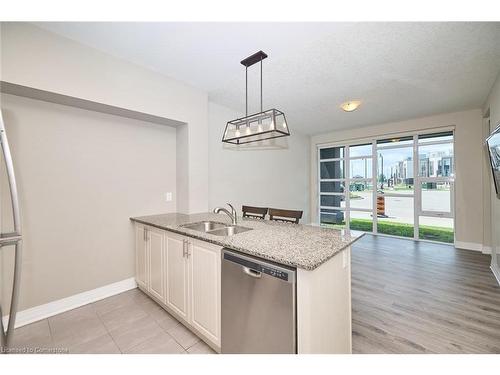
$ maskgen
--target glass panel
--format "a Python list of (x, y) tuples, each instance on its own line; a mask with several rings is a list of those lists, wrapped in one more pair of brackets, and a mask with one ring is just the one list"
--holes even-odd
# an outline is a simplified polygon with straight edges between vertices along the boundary
[(373, 185), (371, 181), (357, 181), (350, 183), (350, 207), (360, 209), (373, 209)]
[(320, 204), (321, 206), (332, 207), (345, 207), (345, 196), (343, 195), (321, 195), (320, 198)]
[(433, 217), (419, 216), (419, 238), (421, 239), (430, 240), (448, 243), (454, 243), (454, 224), (452, 218), (445, 218)]
[(351, 146), (349, 148), (349, 156), (352, 157), (367, 156), (371, 156), (372, 154), (372, 144), (367, 144), (363, 145), (359, 145)]
[(321, 162), (320, 169), (320, 175), (321, 179), (340, 179), (344, 178), (344, 161), (331, 161), (327, 162)]
[(320, 159), (329, 159), (340, 158), (344, 158), (344, 147), (331, 147), (333, 148), (328, 148), (320, 149)]
[(378, 160), (377, 186), (380, 191), (385, 191), (398, 194), (406, 195), (413, 194), (414, 190), (413, 157), (413, 147), (405, 147), (401, 148), (382, 150), (378, 150), (377, 154)]
[(351, 230), (357, 230), (367, 232), (373, 232), (373, 221), (372, 214), (368, 212), (350, 211), (350, 222), (349, 226)]
[(414, 197), (386, 197), (378, 195), (377, 200), (377, 229), (378, 233), (412, 238), (414, 234)]
[(421, 203), (422, 207), (422, 211), (449, 212), (451, 212), (451, 192), (450, 183), (446, 182), (426, 182), (421, 184), (422, 196)]
[(418, 150), (419, 158), (419, 176), (426, 177), (450, 177), (454, 175), (453, 164), (453, 143), (447, 144), (429, 145), (423, 146), (419, 146)]
[(321, 181), (323, 182), (320, 182), (320, 191), (323, 192), (332, 192), (343, 193), (345, 190), (345, 182), (337, 181), (333, 181), (329, 182), (325, 181)]
[(395, 138), (380, 140), (377, 141), (377, 148), (391, 147), (394, 146), (398, 145), (400, 146), (413, 145), (413, 139), (412, 135), (407, 137), (403, 137)]
[(349, 161), (350, 169), (350, 179), (365, 178), (372, 178), (372, 157), (352, 160)]
[(326, 209), (322, 209), (320, 213), (320, 224), (328, 227), (337, 228), (345, 228), (346, 225), (345, 220), (345, 213), (340, 210)]
[(449, 131), (451, 132), (445, 132), (429, 134), (421, 135), (418, 136), (418, 140), (419, 144), (425, 143), (428, 142), (443, 141), (444, 142), (449, 141), (453, 141), (453, 132)]

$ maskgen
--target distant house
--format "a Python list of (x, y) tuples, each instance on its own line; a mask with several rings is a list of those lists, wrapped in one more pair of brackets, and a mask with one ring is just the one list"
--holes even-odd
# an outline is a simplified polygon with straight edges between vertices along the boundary
[(449, 152), (437, 151), (431, 153), (423, 154), (419, 155), (419, 170), (420, 176), (425, 177), (449, 177), (453, 172), (453, 156), (449, 156)]
[(402, 161), (397, 162), (394, 166), (391, 167), (391, 174), (390, 178), (391, 184), (398, 185), (402, 184), (407, 185), (413, 185), (414, 181), (413, 168), (413, 164), (412, 160), (409, 156), (408, 158)]

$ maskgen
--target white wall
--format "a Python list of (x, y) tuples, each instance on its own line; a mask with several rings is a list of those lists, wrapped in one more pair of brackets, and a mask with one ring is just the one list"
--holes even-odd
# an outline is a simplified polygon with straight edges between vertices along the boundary
[(207, 138), (208, 134), (207, 115), (208, 97), (206, 93), (175, 80), (139, 66), (114, 57), (97, 50), (26, 23), (5, 23), (1, 23), (0, 80), (37, 89), (82, 99), (179, 121), (187, 124), (187, 135), (184, 139), (186, 143), (179, 152), (185, 154), (182, 159), (187, 163), (187, 173), (184, 177), (188, 179), (184, 184), (189, 190), (181, 197), (185, 200), (180, 204), (191, 212), (207, 211), (208, 201), (208, 153)]
[[(495, 270), (500, 283), (500, 199), (497, 198), (491, 173), (490, 171), (488, 180), (490, 184), (491, 198), (490, 202), (491, 218), (491, 225), (492, 247), (494, 254), (492, 254), (492, 265), (496, 265)], [(500, 123), (500, 74), (493, 87), (485, 104), (484, 109), (485, 114), (489, 109), (490, 131), (494, 130)]]
[[(31, 307), (132, 277), (134, 273), (134, 238), (130, 216), (176, 211), (176, 202), (164, 202), (164, 192), (176, 192), (176, 132), (174, 128), (8, 95), (2, 95), (1, 102), (19, 187), (24, 240), (23, 268), (21, 281), (20, 310)], [(8, 210), (3, 212), (2, 231), (8, 230)]]
[(278, 139), (274, 143), (268, 142), (266, 146), (250, 144), (250, 148), (229, 146), (221, 142), (222, 135), (227, 121), (240, 117), (241, 114), (222, 106), (209, 102), (209, 209), (223, 205), (227, 202), (233, 203), (241, 215), (241, 204), (268, 207), (303, 210), (304, 214), (301, 223), (309, 223), (309, 137), (294, 132), (292, 122), (290, 125), (292, 136)]
[(340, 142), (348, 140), (365, 139), (393, 134), (423, 130), (431, 132), (434, 128), (455, 126), (455, 165), (456, 169), (455, 190), (455, 239), (463, 247), (482, 251), (484, 244), (484, 227), (490, 223), (485, 221), (483, 210), (483, 174), (484, 152), (482, 134), (482, 118), (481, 109), (473, 110), (451, 113), (370, 126), (356, 129), (343, 130), (311, 137), (311, 212), (313, 221), (318, 222), (317, 201), (317, 145), (332, 142)]

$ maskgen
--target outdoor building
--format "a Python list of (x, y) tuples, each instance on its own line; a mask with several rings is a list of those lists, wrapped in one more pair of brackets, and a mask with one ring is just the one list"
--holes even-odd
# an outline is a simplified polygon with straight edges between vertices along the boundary
[(413, 160), (409, 157), (404, 160), (398, 162), (393, 166), (391, 168), (390, 185), (413, 185)]
[(449, 151), (435, 151), (428, 153), (419, 155), (419, 172), (422, 177), (449, 177), (452, 175), (453, 165), (453, 157)]

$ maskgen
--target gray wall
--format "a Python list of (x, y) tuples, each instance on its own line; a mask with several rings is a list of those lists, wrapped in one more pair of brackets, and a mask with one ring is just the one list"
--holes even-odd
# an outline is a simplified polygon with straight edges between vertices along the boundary
[(186, 172), (179, 176), (186, 181), (180, 181), (180, 185), (186, 187), (182, 195), (176, 198), (182, 199), (181, 205), (191, 212), (207, 211), (208, 201), (208, 171), (207, 167), (208, 149), (207, 138), (208, 134), (207, 115), (208, 96), (205, 92), (168, 77), (47, 31), (28, 23), (18, 22), (8, 23), (2, 22), (0, 26), (1, 38), (0, 49), (0, 80), (49, 92), (91, 101), (101, 104), (113, 106), (186, 123), (184, 144), (180, 151)]
[[(176, 128), (147, 123), (15, 96), (2, 95), (1, 105), (11, 146), (19, 188), (24, 238), (23, 269), (21, 281), (20, 310), (35, 306), (129, 278), (134, 276), (134, 238), (129, 216), (176, 211), (175, 201), (167, 203), (164, 199), (164, 192), (176, 192)], [(3, 210), (2, 231), (8, 231), (11, 219), (8, 210)], [(2, 189), (2, 208), (8, 207), (8, 192)]]
[(222, 106), (209, 102), (209, 209), (223, 205), (227, 202), (233, 203), (241, 215), (241, 204), (280, 208), (303, 210), (304, 214), (302, 222), (309, 223), (309, 142), (309, 138), (294, 131), (293, 123), (289, 124), (292, 136), (278, 139), (273, 142), (268, 142), (262, 145), (249, 144), (248, 148), (242, 145), (238, 148), (224, 144), (220, 141), (227, 121), (240, 117), (242, 114)]
[[(166, 118), (184, 123), (177, 138), (175, 129), (34, 101), (6, 97), (1, 108), (11, 111), (6, 118), (16, 154), (15, 161), (23, 196), (24, 231), (27, 238), (21, 292), (21, 310), (123, 280), (133, 275), (133, 229), (128, 220), (129, 216), (172, 211), (176, 209), (175, 203), (164, 204), (164, 192), (174, 192), (173, 199), (183, 211), (192, 212), (206, 211), (208, 206), (208, 135), (207, 115), (208, 95), (202, 91), (170, 78), (26, 23), (0, 23), (0, 80), (37, 89)], [(9, 259), (3, 259), (3, 267), (9, 269)], [(33, 134), (41, 137), (39, 141), (33, 140)], [(176, 137), (182, 147), (176, 147)]]

